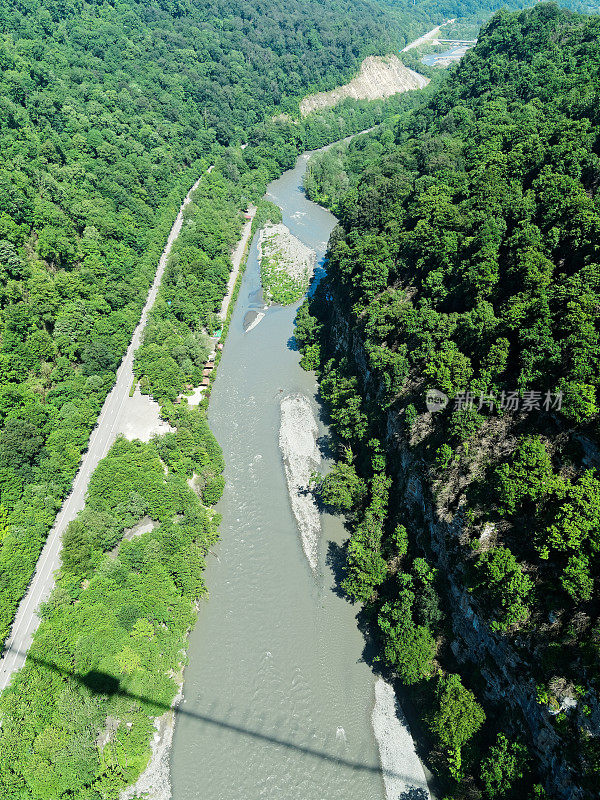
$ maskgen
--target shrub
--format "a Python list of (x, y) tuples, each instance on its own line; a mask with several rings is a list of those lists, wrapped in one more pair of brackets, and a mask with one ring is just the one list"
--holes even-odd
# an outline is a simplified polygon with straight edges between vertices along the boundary
[(461, 752), (464, 745), (471, 739), (484, 723), (486, 718), (483, 709), (477, 702), (474, 694), (463, 686), (459, 675), (451, 674), (446, 677), (440, 679), (437, 689), (437, 708), (430, 721), (430, 728), (445, 751), (447, 756), (449, 771), (454, 778), (460, 778), (462, 762)]
[(509, 797), (516, 782), (523, 778), (526, 772), (528, 751), (525, 746), (517, 742), (510, 742), (504, 734), (500, 733), (495, 744), (490, 749), (488, 754), (484, 759), (481, 766), (481, 778), (487, 796), (492, 799)]

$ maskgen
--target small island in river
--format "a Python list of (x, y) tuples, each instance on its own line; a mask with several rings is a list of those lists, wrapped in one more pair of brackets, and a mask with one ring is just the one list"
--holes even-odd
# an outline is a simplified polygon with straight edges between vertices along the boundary
[(269, 303), (273, 302), (285, 305), (289, 305), (301, 299), (307, 290), (314, 268), (316, 257), (315, 251), (296, 238), (283, 223), (275, 224), (267, 223), (260, 233), (259, 246), (259, 254), (261, 269), (261, 278), (265, 301)]

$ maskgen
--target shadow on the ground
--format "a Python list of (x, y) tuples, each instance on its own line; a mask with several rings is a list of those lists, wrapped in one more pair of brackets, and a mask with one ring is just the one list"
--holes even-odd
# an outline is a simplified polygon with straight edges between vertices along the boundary
[(325, 434), (318, 437), (316, 441), (317, 446), (323, 460), (333, 462), (337, 454), (336, 444), (333, 437), (329, 434)]
[(331, 588), (334, 593), (340, 598), (348, 599), (346, 594), (341, 585), (343, 580), (346, 576), (346, 561), (345, 548), (331, 540), (327, 544), (326, 564), (330, 569), (333, 576), (334, 582)]
[[(338, 765), (347, 769), (377, 773), (381, 771), (380, 765), (351, 760), (322, 750), (302, 745), (244, 726), (208, 715), (185, 709), (179, 706), (174, 709), (175, 714), (190, 717), (200, 722), (244, 736)], [(153, 713), (158, 716), (166, 711), (171, 710), (170, 706), (130, 692), (122, 686), (120, 680), (114, 676), (97, 670), (92, 670), (85, 674), (80, 675), (29, 653), (27, 660), (70, 679), (85, 687), (95, 695), (108, 697), (119, 696), (143, 703), (151, 707)], [(391, 776), (411, 782), (411, 777), (393, 772), (385, 771)]]

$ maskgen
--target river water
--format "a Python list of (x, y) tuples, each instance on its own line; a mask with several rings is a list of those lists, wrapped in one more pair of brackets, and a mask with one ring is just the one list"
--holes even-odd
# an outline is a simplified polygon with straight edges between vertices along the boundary
[[(322, 519), (322, 534), (316, 570), (310, 569), (291, 510), (279, 444), (281, 397), (299, 394), (308, 397), (317, 416), (315, 377), (299, 368), (300, 355), (288, 346), (297, 307), (271, 307), (258, 324), (245, 334), (244, 320), (259, 304), (260, 279), (256, 238), (252, 245), (210, 402), (209, 423), (224, 451), (226, 487), (218, 509), (222, 515), (221, 540), (205, 573), (211, 599), (202, 605), (196, 627), (191, 634), (182, 705), (175, 732), (171, 768), (174, 800), (382, 800), (385, 794), (371, 721), (375, 680), (369, 666), (361, 660), (364, 642), (355, 620), (356, 609), (334, 592), (334, 577), (327, 561), (329, 542), (341, 543), (346, 536), (340, 520), (326, 515)], [(269, 197), (283, 209), (283, 221), (298, 238), (317, 252), (317, 264), (322, 258), (336, 218), (306, 198), (300, 188), (309, 155), (304, 154), (293, 169), (269, 185)]]

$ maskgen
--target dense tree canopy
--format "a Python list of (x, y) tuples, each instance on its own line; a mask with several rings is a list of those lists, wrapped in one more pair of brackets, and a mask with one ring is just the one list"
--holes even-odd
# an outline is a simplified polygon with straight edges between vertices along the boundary
[[(478, 43), (431, 93), (405, 99), (398, 122), (312, 158), (306, 183), (311, 196), (335, 209), (341, 221), (330, 242), (326, 278), (298, 317), (297, 333), (306, 367), (318, 369), (321, 391), (340, 439), (340, 457), (350, 447), (358, 477), (369, 486), (382, 478), (370, 465), (370, 440), (376, 435), (385, 444), (393, 490), (374, 537), (365, 500), (352, 510), (346, 590), (376, 613), (386, 659), (398, 676), (440, 708), (432, 718), (432, 748), (446, 754), (446, 772), (462, 781), (450, 794), (469, 797), (474, 783), (489, 796), (508, 796), (512, 780), (524, 796), (542, 789), (520, 785), (525, 757), (505, 731), (529, 744), (543, 723), (555, 728), (557, 744), (547, 749), (585, 795), (593, 797), (598, 785), (597, 730), (587, 721), (599, 689), (600, 573), (599, 433), (600, 393), (600, 123), (600, 17), (583, 17), (542, 4), (516, 15), (501, 10), (483, 30)], [(467, 747), (448, 740), (454, 701), (470, 710), (473, 740)], [(415, 606), (426, 585), (443, 596), (447, 620)], [(439, 565), (435, 579), (414, 591), (414, 566), (420, 557)], [(494, 710), (485, 723), (452, 676), (459, 668), (467, 690)], [(476, 754), (484, 740), (497, 740), (498, 768)], [(528, 680), (527, 698), (513, 699), (509, 713), (498, 700), (524, 681)], [(432, 412), (425, 400), (432, 389), (445, 395), (444, 404)], [(457, 665), (462, 626), (472, 625), (473, 632)], [(440, 664), (442, 678), (428, 682), (433, 658)], [(540, 776), (557, 792), (547, 760)], [(408, 535), (396, 547), (399, 528)]]
[[(189, 213), (185, 241), (177, 245), (165, 279), (170, 292), (156, 311), (140, 358), (146, 383), (162, 399), (173, 399), (183, 387), (198, 380), (206, 349), (202, 331), (211, 327), (226, 281), (229, 248), (239, 229), (238, 211), (261, 196), (269, 178), (291, 163), (305, 140), (320, 145), (379, 120), (385, 113), (382, 105), (347, 104), (337, 125), (329, 112), (302, 124), (272, 120), (274, 112), (297, 111), (299, 99), (309, 91), (328, 88), (350, 76), (364, 56), (402, 46), (410, 32), (428, 24), (428, 15), (381, 8), (369, 2), (294, 0), (283, 9), (266, 0), (181, 2), (11, 0), (0, 7), (0, 421), (0, 494), (8, 519), (0, 555), (0, 641), (4, 639), (56, 510), (67, 490), (137, 320), (168, 231), (184, 193), (212, 161), (222, 168), (203, 184)], [(250, 142), (244, 153), (233, 145)]]

